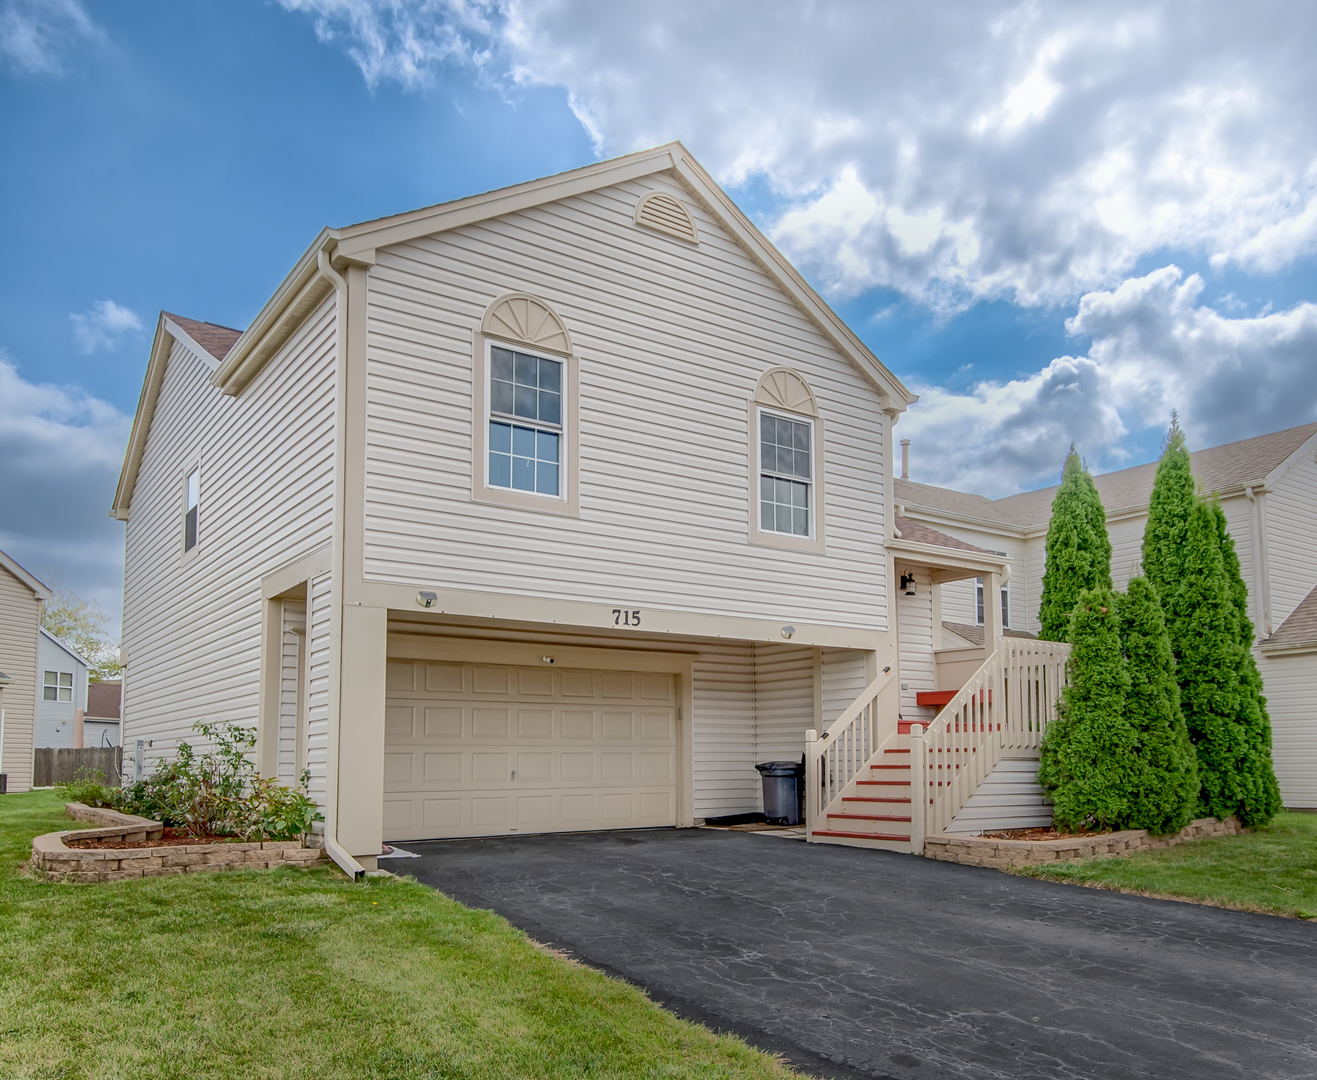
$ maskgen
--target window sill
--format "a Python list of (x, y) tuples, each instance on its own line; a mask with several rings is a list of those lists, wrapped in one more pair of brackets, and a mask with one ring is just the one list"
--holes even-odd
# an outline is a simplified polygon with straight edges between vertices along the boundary
[(579, 506), (574, 498), (563, 499), (544, 496), (508, 489), (489, 487), (478, 483), (472, 489), (472, 501), (493, 505), (499, 505), (534, 511), (557, 516), (579, 517)]
[(821, 554), (827, 553), (823, 537), (809, 538), (764, 532), (754, 528), (749, 535), (749, 542), (753, 545)]

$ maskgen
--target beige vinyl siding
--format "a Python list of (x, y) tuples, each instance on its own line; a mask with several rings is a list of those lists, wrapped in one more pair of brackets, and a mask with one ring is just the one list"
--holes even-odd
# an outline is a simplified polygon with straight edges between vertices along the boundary
[(932, 618), (933, 607), (931, 589), (922, 583), (916, 585), (916, 595), (908, 596), (899, 591), (896, 598), (898, 627), (901, 716), (908, 721), (930, 722), (936, 716), (936, 709), (917, 705), (917, 692), (936, 690)]
[(306, 604), (300, 601), (286, 600), (282, 604), (282, 642), (279, 701), (277, 776), (281, 783), (292, 785), (296, 780), (298, 717), (302, 705), (299, 701), (301, 664), (301, 655), (305, 644)]
[(331, 623), (334, 594), (331, 575), (327, 573), (314, 578), (308, 585), (308, 601), (306, 646), (308, 650), (307, 683), (307, 731), (306, 764), (309, 774), (309, 793), (323, 808), (326, 804), (331, 655)]
[(823, 649), (822, 654), (822, 681), (823, 723), (825, 727), (839, 717), (861, 694), (868, 684), (866, 677), (866, 653), (857, 650)]
[[(257, 718), (262, 606), (261, 578), (330, 541), (332, 527), (335, 349), (334, 306), (327, 301), (305, 322), (252, 384), (238, 397), (225, 396), (210, 384), (210, 367), (181, 344), (173, 345), (131, 503), (126, 540), (124, 638), (131, 668), (124, 703), (125, 744), (146, 738), (148, 761), (170, 752), (198, 719), (254, 726)], [(182, 551), (182, 486), (188, 468), (200, 461), (199, 543), (186, 557)]]
[(813, 647), (762, 644), (755, 646), (755, 762), (774, 760), (798, 760), (805, 749), (805, 730), (813, 728), (815, 720), (814, 667), (814, 651)]
[(1131, 577), (1141, 572), (1143, 535), (1146, 523), (1146, 514), (1108, 523), (1107, 532), (1112, 545), (1111, 570), (1113, 584), (1116, 589), (1125, 590)]
[(1260, 656), (1259, 665), (1264, 681), (1273, 736), (1273, 760), (1284, 803), (1289, 808), (1317, 809), (1317, 696), (1317, 653), (1304, 653), (1287, 656)]
[(38, 675), (37, 671), (39, 604), (31, 588), (0, 566), (0, 668), (12, 681), (1, 689), (0, 705), (4, 710), (4, 743), (0, 760), (0, 771), (7, 774), (8, 791), (17, 793), (29, 790), (32, 782), (34, 719)]
[[(702, 209), (681, 192), (701, 231), (697, 247), (634, 226), (631, 216), (638, 196), (665, 183), (653, 177), (380, 250), (369, 276), (366, 573), (368, 580), (443, 585), (498, 593), (885, 629), (883, 568), (884, 418), (876, 392)], [(580, 517), (573, 518), (472, 501), (472, 421), (472, 334), (490, 300), (509, 290), (529, 291), (555, 306), (571, 332), (580, 362)], [(749, 545), (748, 408), (758, 376), (776, 364), (798, 370), (815, 391), (825, 428), (826, 554)]]
[(754, 646), (730, 644), (715, 651), (703, 651), (694, 662), (692, 674), (694, 766), (694, 817), (698, 819), (753, 811), (759, 807), (758, 777), (754, 770)]
[(955, 817), (946, 832), (961, 835), (974, 835), (986, 830), (1044, 827), (1051, 825), (1053, 818), (1052, 805), (1046, 798), (1037, 780), (1038, 757), (1008, 757), (1000, 761)]
[[(1317, 584), (1317, 461), (1306, 455), (1294, 462), (1277, 481), (1274, 490), (1262, 497), (1265, 512), (1273, 630), (1280, 625)], [(1261, 620), (1255, 615), (1255, 620), (1261, 630)]]

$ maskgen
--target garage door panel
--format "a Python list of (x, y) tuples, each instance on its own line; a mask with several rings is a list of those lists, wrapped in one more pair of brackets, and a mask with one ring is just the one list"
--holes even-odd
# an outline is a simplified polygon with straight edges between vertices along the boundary
[(386, 706), (386, 839), (401, 839), (676, 824), (677, 679), (670, 674), (421, 662), (391, 662), (391, 689)]

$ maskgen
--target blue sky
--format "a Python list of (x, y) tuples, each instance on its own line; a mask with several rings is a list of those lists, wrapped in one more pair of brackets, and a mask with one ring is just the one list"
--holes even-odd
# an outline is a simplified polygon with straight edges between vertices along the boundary
[(0, 548), (118, 613), (123, 527), (105, 518), (160, 309), (243, 328), (317, 231), (511, 184), (679, 137), (896, 373), (924, 396), (900, 424), (914, 443), (914, 478), (998, 495), (1051, 482), (1072, 439), (1099, 470), (1153, 457), (1171, 407), (1179, 408), (1193, 445), (1204, 446), (1317, 419), (1317, 78), (1310, 63), (1317, 19), (1306, 5), (1184, 5), (995, 3), (669, 4), (651, 14), (626, 4), (519, 0), (134, 0), (0, 0), (0, 218), (7, 249), (0, 276)]

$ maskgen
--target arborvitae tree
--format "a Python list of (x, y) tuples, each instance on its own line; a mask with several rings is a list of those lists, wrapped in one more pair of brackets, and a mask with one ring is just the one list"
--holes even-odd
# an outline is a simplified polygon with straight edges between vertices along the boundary
[(1129, 794), (1137, 785), (1138, 763), (1134, 753), (1136, 737), (1126, 713), (1131, 681), (1122, 649), (1116, 597), (1110, 588), (1084, 590), (1069, 619), (1071, 651), (1068, 662), (1068, 684), (1063, 692), (1060, 714), (1044, 731), (1038, 780), (1053, 802), (1053, 819), (1059, 828), (1071, 830), (1120, 826), (1129, 811)]
[(1248, 592), (1225, 515), (1219, 504), (1214, 501), (1212, 507), (1218, 544), (1221, 550), (1224, 576), (1234, 609), (1234, 632), (1240, 680), (1240, 705), (1239, 722), (1243, 729), (1247, 754), (1240, 773), (1244, 796), (1237, 814), (1243, 824), (1250, 826), (1266, 823), (1282, 808), (1282, 801), (1273, 767), (1271, 726), (1263, 692), (1263, 682), (1253, 653), (1254, 627), (1248, 615)]
[(1177, 658), (1182, 710), (1198, 759), (1201, 789), (1200, 810), (1223, 819), (1240, 812), (1252, 791), (1244, 779), (1249, 755), (1244, 727), (1239, 722), (1243, 703), (1237, 609), (1227, 577), (1213, 506), (1197, 499), (1189, 518), (1185, 541), (1182, 579), (1168, 606), (1168, 628)]
[(1061, 484), (1053, 502), (1045, 549), (1045, 563), (1039, 614), (1041, 639), (1061, 642), (1067, 639), (1069, 619), (1082, 592), (1087, 589), (1111, 589), (1111, 544), (1106, 529), (1105, 513), (1094, 482), (1072, 445), (1065, 463)]
[(1192, 820), (1198, 803), (1199, 783), (1196, 757), (1180, 707), (1175, 661), (1159, 598), (1153, 585), (1142, 576), (1131, 579), (1127, 594), (1118, 597), (1121, 639), (1130, 681), (1126, 716), (1134, 731), (1137, 768), (1134, 786), (1129, 793), (1129, 807), (1122, 823), (1128, 827), (1145, 829), (1159, 836), (1177, 832)]
[(1142, 554), (1143, 571), (1158, 593), (1165, 611), (1180, 587), (1183, 578), (1188, 525), (1195, 501), (1195, 488), (1190, 457), (1183, 432), (1179, 428), (1177, 414), (1173, 413), (1172, 420), (1155, 477), (1144, 536)]

